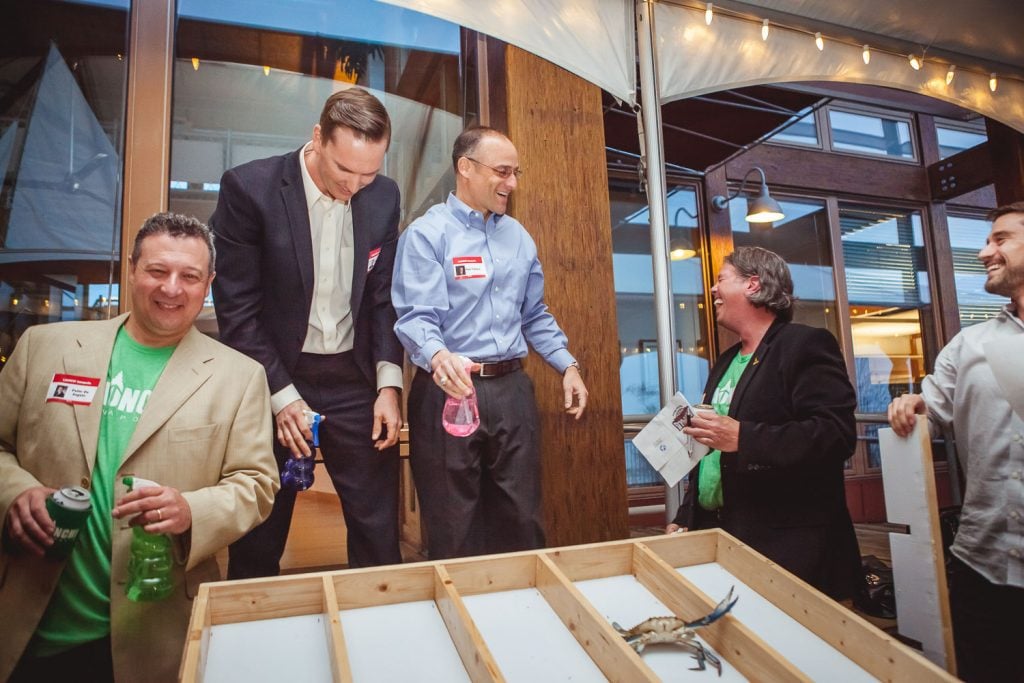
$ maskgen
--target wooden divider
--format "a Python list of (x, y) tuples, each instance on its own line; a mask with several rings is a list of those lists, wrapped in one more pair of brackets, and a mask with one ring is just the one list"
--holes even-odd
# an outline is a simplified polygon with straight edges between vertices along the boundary
[(328, 650), (331, 660), (331, 669), (333, 681), (337, 683), (352, 683), (352, 674), (339, 615), (339, 606), (334, 583), (330, 576), (324, 575), (322, 579), (324, 624), (328, 643)]
[(658, 677), (632, 650), (601, 614), (592, 606), (550, 557), (540, 554), (536, 557), (536, 582), (537, 588), (551, 607), (594, 662), (611, 681), (660, 681)]
[(920, 681), (929, 680), (955, 682), (956, 678), (878, 629), (868, 622), (834, 601), (823, 599), (820, 593), (802, 580), (760, 555), (730, 535), (720, 531), (716, 561), (727, 571), (741, 578), (750, 587), (848, 658), (882, 681)]
[(435, 572), (433, 564), (425, 563), (421, 564), (397, 566), (380, 569), (364, 569), (335, 572), (328, 574), (332, 579), (337, 596), (339, 609), (343, 610), (385, 605), (414, 601), (433, 600), (435, 593)]
[(244, 580), (211, 584), (208, 607), (210, 624), (214, 625), (271, 619), (321, 613), (323, 605), (323, 584), (319, 573), (294, 576)]
[(466, 670), (474, 682), (492, 681), (496, 682), (505, 680), (468, 611), (444, 566), (437, 565), (435, 577), (435, 594), (434, 598), (443, 620)]
[(205, 666), (205, 657), (208, 647), (211, 623), (211, 615), (209, 607), (210, 584), (201, 584), (193, 603), (189, 628), (187, 633), (179, 675), (180, 680), (201, 683)]
[[(701, 629), (698, 634), (736, 669), (750, 680), (767, 681), (796, 681), (810, 683), (811, 680), (732, 615), (726, 615), (717, 622)], [(634, 554), (634, 572), (638, 580), (679, 618), (692, 621), (710, 613), (719, 602), (707, 595), (644, 544), (637, 543)]]

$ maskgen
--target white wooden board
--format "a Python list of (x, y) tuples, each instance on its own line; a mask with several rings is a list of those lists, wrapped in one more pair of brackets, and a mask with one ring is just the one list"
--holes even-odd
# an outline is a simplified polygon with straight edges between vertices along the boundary
[(364, 681), (378, 683), (406, 683), (413, 680), (422, 683), (455, 683), (470, 681), (434, 601), (427, 600), (339, 611), (353, 680), (357, 683)]
[(925, 495), (934, 485), (925, 477), (933, 477), (927, 419), (919, 418), (914, 432), (906, 438), (898, 437), (890, 427), (878, 430), (887, 518), (891, 523), (909, 525), (909, 534), (889, 533), (899, 633), (922, 643), (923, 655), (940, 666), (946, 666), (948, 654), (943, 629), (944, 622), (948, 622), (948, 614), (943, 613), (940, 591), (945, 591), (945, 577), (938, 574), (942, 565), (941, 533), (933, 526), (937, 520), (934, 496)]
[(330, 657), (323, 615), (307, 615), (284, 618), (217, 625), (211, 626), (204, 681), (211, 683), (279, 683), (296, 680), (297, 672), (301, 672), (302, 683), (331, 683)]
[(770, 646), (781, 654), (803, 673), (814, 681), (840, 681), (847, 683), (877, 680), (836, 649), (763, 597), (717, 563), (709, 563), (680, 568), (678, 572), (693, 583), (704, 593), (716, 600), (726, 595), (731, 587), (735, 587), (735, 594), (740, 598), (731, 613), (756, 633)]
[(601, 683), (607, 679), (564, 625), (539, 591), (533, 588), (467, 596), (463, 598), (465, 606), (492, 654), (505, 679), (511, 683), (530, 683), (564, 681)]

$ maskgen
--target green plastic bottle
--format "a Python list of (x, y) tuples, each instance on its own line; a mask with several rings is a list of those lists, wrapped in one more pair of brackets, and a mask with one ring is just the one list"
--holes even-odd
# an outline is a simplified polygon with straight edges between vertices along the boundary
[[(128, 599), (138, 602), (160, 601), (170, 596), (174, 592), (173, 575), (173, 561), (171, 539), (163, 534), (152, 534), (145, 532), (142, 526), (136, 526), (131, 528), (133, 534), (131, 543), (126, 592)], [(123, 482), (130, 491), (159, 484), (137, 477), (124, 477)]]

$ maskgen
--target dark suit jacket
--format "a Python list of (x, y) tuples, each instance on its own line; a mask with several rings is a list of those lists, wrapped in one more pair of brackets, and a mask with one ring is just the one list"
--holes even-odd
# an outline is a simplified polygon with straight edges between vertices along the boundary
[[(696, 504), (696, 476), (690, 477), (691, 484), (675, 522), (693, 529), (720, 526), (788, 570), (839, 600), (852, 595), (859, 571), (859, 550), (845, 501), (843, 465), (856, 446), (855, 408), (856, 400), (838, 344), (827, 330), (777, 321), (768, 330), (737, 385), (728, 414), (740, 422), (739, 452), (721, 454), (723, 505), (717, 519)], [(712, 370), (705, 388), (705, 400), (710, 397), (739, 349), (739, 344), (724, 352)]]
[[(310, 225), (300, 167), (302, 148), (286, 155), (254, 161), (227, 171), (222, 178), (218, 205), (209, 223), (216, 235), (217, 263), (213, 290), (221, 341), (261, 362), (265, 368), (272, 394), (292, 383), (291, 377), (305, 340), (313, 294), (314, 271)], [(399, 191), (393, 180), (380, 175), (351, 199), (354, 247), (351, 307), (354, 329), (354, 360), (371, 385), (376, 386), (376, 363), (382, 360), (402, 365), (402, 348), (393, 330), (397, 318), (389, 296), (398, 235)], [(380, 249), (371, 269), (371, 252)]]

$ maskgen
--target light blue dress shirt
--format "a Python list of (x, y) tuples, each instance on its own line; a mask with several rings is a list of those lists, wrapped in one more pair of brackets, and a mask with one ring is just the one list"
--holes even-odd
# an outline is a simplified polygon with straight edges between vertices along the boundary
[(528, 343), (549, 364), (562, 374), (575, 360), (567, 349), (567, 338), (543, 302), (544, 280), (534, 241), (519, 222), (509, 216), (493, 214), (486, 219), (450, 193), (446, 204), (437, 204), (405, 230), (399, 241), (391, 296), (398, 315), (395, 332), (416, 365), (430, 372), (430, 359), (443, 348), (478, 362), (493, 362), (526, 357)]

